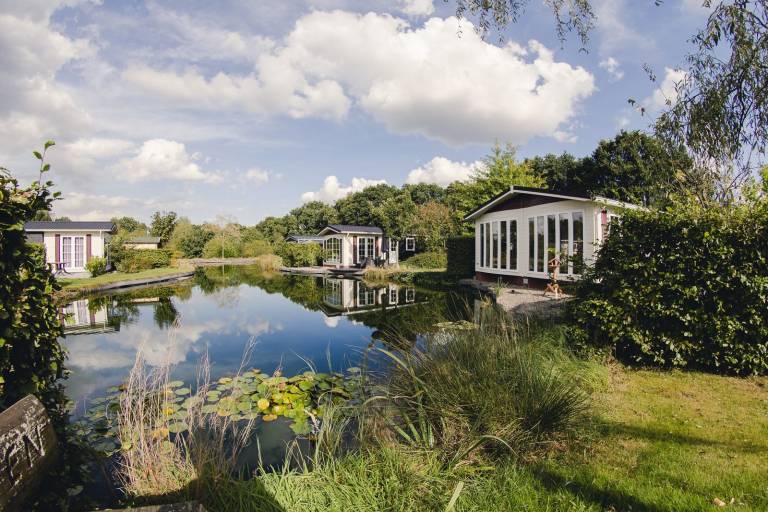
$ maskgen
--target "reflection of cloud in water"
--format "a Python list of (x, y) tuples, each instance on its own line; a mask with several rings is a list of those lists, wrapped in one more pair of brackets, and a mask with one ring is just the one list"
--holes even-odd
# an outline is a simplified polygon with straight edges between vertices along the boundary
[(324, 317), (323, 321), (324, 321), (325, 325), (330, 328), (335, 328), (338, 326), (339, 322), (339, 317)]
[(68, 343), (68, 364), (73, 367), (82, 369), (95, 370), (126, 368), (133, 365), (138, 349), (142, 348), (146, 362), (154, 367), (166, 363), (177, 364), (186, 360), (188, 354), (205, 333), (221, 329), (224, 325), (218, 321), (211, 321), (206, 323), (195, 325), (182, 325), (168, 334), (160, 333), (155, 329), (138, 325), (133, 326), (130, 331), (121, 332), (119, 336), (107, 338), (80, 338), (73, 342)]

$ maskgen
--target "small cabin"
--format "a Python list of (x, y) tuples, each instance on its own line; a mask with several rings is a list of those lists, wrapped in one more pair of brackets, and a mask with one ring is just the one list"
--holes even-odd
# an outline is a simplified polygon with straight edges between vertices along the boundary
[(385, 237), (383, 229), (373, 226), (365, 226), (333, 224), (327, 226), (317, 234), (324, 240), (322, 242), (325, 254), (324, 265), (344, 268), (357, 267), (368, 265), (389, 265), (398, 263), (398, 244), (396, 240)]
[(558, 263), (558, 280), (578, 280), (587, 266), (591, 265), (600, 242), (608, 235), (611, 223), (619, 217), (623, 209), (637, 209), (642, 207), (598, 196), (586, 196), (562, 193), (544, 189), (512, 186), (509, 190), (487, 202), (466, 216), (465, 220), (474, 222), (475, 236), (475, 270), (477, 279), (491, 281), (501, 279), (506, 282), (525, 284), (549, 278), (551, 262)]
[(31, 242), (43, 245), (45, 249), (45, 259), (48, 264), (68, 272), (82, 272), (86, 270), (85, 266), (92, 258), (97, 257), (105, 258), (109, 266), (108, 244), (111, 237), (116, 231), (116, 227), (112, 222), (92, 221), (32, 221), (25, 224), (26, 239)]
[(143, 236), (139, 237), (135, 237), (128, 239), (124, 241), (123, 246), (128, 249), (147, 250), (157, 250), (161, 242), (161, 237)]

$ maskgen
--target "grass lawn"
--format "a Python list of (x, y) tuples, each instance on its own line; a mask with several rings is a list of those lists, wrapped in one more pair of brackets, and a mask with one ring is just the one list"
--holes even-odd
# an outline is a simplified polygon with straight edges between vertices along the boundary
[(166, 276), (190, 271), (195, 268), (190, 267), (166, 267), (151, 269), (134, 273), (111, 272), (96, 277), (86, 278), (59, 278), (57, 280), (64, 290), (85, 289), (111, 283), (122, 281)]
[(638, 371), (617, 367), (611, 369), (610, 384), (596, 396), (596, 419), (587, 438), (566, 452), (555, 451), (548, 458), (522, 466), (511, 461), (497, 463), (496, 468), (448, 470), (441, 468), (430, 453), (384, 449), (349, 456), (324, 465), (305, 475), (274, 473), (212, 491), (206, 504), (211, 511), (260, 511), (445, 510), (460, 482), (463, 486), (453, 511), (695, 511), (720, 509), (713, 503), (716, 498), (727, 504), (724, 508), (748, 511), (768, 511), (768, 379), (737, 379), (697, 373)]
[(565, 489), (590, 509), (601, 510), (693, 511), (715, 508), (716, 499), (740, 510), (768, 511), (768, 378), (752, 379), (729, 378), (693, 372), (633, 371), (618, 367), (612, 370), (610, 387), (595, 398), (600, 417), (594, 426), (594, 433), (582, 449), (551, 459), (536, 467), (534, 473), (547, 489)]

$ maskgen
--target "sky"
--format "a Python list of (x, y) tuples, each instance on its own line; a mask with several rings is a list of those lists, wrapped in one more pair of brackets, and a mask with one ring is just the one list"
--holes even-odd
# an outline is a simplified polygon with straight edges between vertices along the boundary
[[(171, 210), (198, 223), (224, 214), (251, 225), (270, 215), (281, 215), (309, 200), (330, 202), (371, 184), (436, 183), (443, 185), (468, 177), (496, 143), (516, 146), (520, 158), (566, 151), (582, 157), (622, 129), (646, 129), (674, 92), (691, 36), (707, 19), (700, 0), (666, 0), (658, 7), (653, 0), (592, 0), (597, 19), (585, 50), (573, 33), (562, 44), (556, 36), (552, 15), (542, 0), (532, 0), (523, 19), (501, 32), (479, 37), (470, 19), (456, 20), (454, 0), (100, 0), (0, 0), (0, 165), (27, 183), (36, 177), (38, 164), (31, 152), (50, 138), (57, 143), (47, 154), (51, 179), (64, 198), (54, 204), (54, 214), (78, 220), (103, 220), (127, 214), (146, 221), (156, 210)], [(626, 102), (631, 97), (648, 111), (644, 116)], [(652, 68), (658, 80), (651, 82), (643, 66)]]

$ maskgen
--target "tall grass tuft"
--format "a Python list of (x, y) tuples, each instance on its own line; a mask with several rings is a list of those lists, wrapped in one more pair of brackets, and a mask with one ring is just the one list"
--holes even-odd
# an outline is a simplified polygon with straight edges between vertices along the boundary
[(462, 465), (482, 455), (492, 456), (511, 452), (521, 459), (529, 456), (546, 445), (564, 437), (584, 416), (588, 408), (588, 393), (580, 380), (571, 375), (574, 369), (563, 349), (546, 342), (537, 343), (534, 326), (517, 323), (498, 307), (485, 307), (473, 327), (444, 331), (427, 342), (426, 348), (405, 355), (382, 350), (394, 365), (385, 399), (368, 401), (388, 418), (390, 430), (399, 441), (421, 449), (437, 451), (448, 466)]
[(273, 254), (263, 254), (255, 258), (254, 264), (259, 267), (263, 271), (277, 271), (283, 266), (283, 262), (281, 257), (277, 255)]
[[(152, 367), (148, 365), (140, 348), (121, 397), (117, 414), (118, 435), (122, 445), (121, 456), (117, 468), (116, 475), (126, 495), (133, 498), (153, 496), (173, 496), (198, 497), (201, 491), (217, 481), (226, 481), (230, 479), (237, 463), (237, 455), (250, 439), (254, 421), (234, 422), (227, 417), (202, 412), (206, 394), (210, 389), (210, 364), (206, 354), (201, 360), (196, 391), (190, 390), (182, 408), (178, 403), (178, 394), (170, 380), (171, 365), (167, 363)], [(253, 343), (251, 339), (244, 357), (245, 362)], [(172, 333), (169, 344), (175, 342)]]

